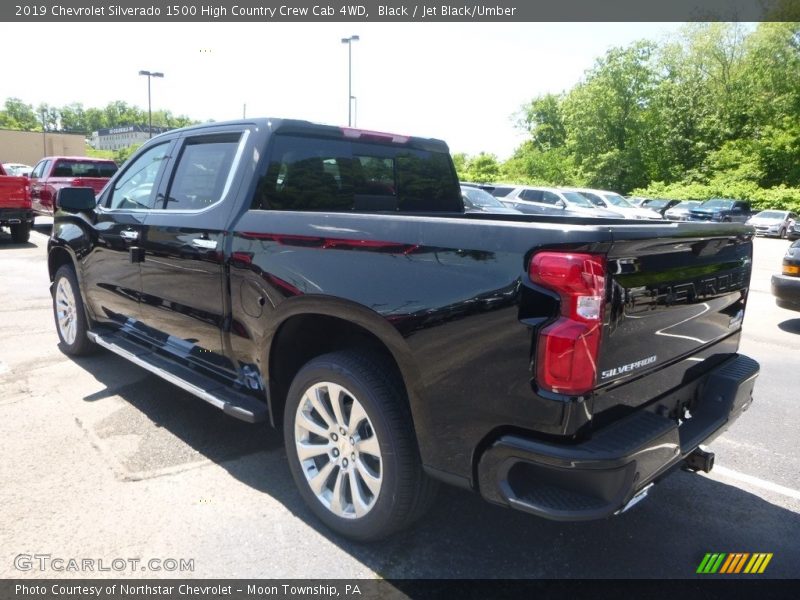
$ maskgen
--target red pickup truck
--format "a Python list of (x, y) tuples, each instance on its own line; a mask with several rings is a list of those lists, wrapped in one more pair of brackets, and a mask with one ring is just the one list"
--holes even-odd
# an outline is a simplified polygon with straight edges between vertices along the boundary
[(57, 156), (42, 158), (33, 169), (30, 176), (30, 191), (33, 210), (35, 215), (52, 216), (54, 212), (54, 199), (58, 190), (65, 187), (90, 187), (98, 194), (118, 168), (114, 161), (106, 159), (98, 159), (87, 157), (71, 157)]
[(0, 166), (0, 227), (9, 227), (14, 243), (23, 243), (28, 241), (33, 220), (31, 201), (28, 191), (28, 179), (24, 177), (12, 176), (7, 175), (1, 163)]

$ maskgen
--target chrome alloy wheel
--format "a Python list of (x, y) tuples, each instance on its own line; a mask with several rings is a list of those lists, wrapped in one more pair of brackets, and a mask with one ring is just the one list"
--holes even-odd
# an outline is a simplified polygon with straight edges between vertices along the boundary
[(329, 382), (319, 382), (308, 388), (301, 398), (294, 419), (295, 447), (303, 472), (312, 491), (323, 505), (338, 517), (353, 519), (363, 517), (374, 507), (380, 493), (383, 477), (383, 466), (378, 439), (373, 426), (362, 405), (351, 392), (339, 385)]
[(66, 344), (71, 345), (75, 342), (77, 335), (77, 312), (75, 295), (70, 282), (66, 277), (61, 277), (57, 285), (55, 296), (57, 323), (60, 334)]

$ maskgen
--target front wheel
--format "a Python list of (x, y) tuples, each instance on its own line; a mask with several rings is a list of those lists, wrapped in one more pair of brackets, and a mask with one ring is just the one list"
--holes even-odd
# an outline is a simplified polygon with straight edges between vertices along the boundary
[(434, 483), (423, 472), (402, 382), (390, 375), (391, 369), (359, 352), (343, 351), (320, 356), (307, 363), (295, 377), (288, 394), (284, 417), (284, 431), (287, 454), (292, 475), (304, 500), (315, 514), (331, 529), (353, 539), (365, 541), (383, 538), (411, 523), (431, 504), (435, 490)]
[(787, 233), (786, 228), (782, 228), (779, 233), (779, 239), (785, 239)]
[(56, 328), (63, 350), (66, 354), (74, 356), (88, 354), (93, 350), (94, 346), (87, 336), (87, 320), (75, 272), (70, 265), (63, 265), (57, 271), (54, 280), (53, 306)]

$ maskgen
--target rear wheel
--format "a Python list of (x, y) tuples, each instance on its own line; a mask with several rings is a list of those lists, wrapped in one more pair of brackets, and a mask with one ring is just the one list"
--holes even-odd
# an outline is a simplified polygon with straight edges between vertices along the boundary
[(17, 224), (11, 225), (10, 228), (12, 239), (14, 243), (25, 243), (29, 241), (30, 235), (30, 231), (31, 227), (29, 222), (25, 221)]
[(95, 347), (87, 337), (87, 320), (75, 273), (71, 265), (63, 265), (58, 270), (54, 279), (53, 306), (56, 328), (64, 352), (69, 355), (82, 355), (90, 353)]
[(288, 395), (284, 418), (284, 431), (287, 455), (294, 480), (309, 508), (331, 529), (353, 539), (364, 541), (383, 538), (409, 524), (423, 513), (433, 499), (436, 484), (423, 473), (402, 383), (390, 375), (392, 369), (358, 352), (342, 351), (317, 357), (304, 366), (294, 379)]

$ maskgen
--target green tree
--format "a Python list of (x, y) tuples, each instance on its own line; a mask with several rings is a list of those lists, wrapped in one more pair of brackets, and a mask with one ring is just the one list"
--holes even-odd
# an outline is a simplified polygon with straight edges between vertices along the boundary
[(91, 132), (91, 128), (87, 126), (86, 112), (81, 103), (72, 103), (59, 108), (61, 128), (64, 131), (87, 132)]
[(60, 130), (60, 115), (59, 111), (56, 107), (52, 107), (45, 103), (41, 103), (37, 108), (37, 115), (45, 130), (50, 131), (56, 131)]
[(567, 132), (563, 117), (560, 97), (553, 94), (548, 94), (537, 97), (525, 106), (517, 117), (517, 126), (530, 134), (533, 146), (538, 150), (545, 151), (564, 146), (567, 136)]
[(452, 158), (454, 165), (458, 178), (462, 181), (466, 181), (466, 166), (468, 158), (467, 154), (463, 153), (457, 153), (452, 155)]
[(626, 192), (649, 181), (648, 158), (651, 154), (649, 144), (649, 110), (657, 80), (653, 62), (655, 47), (651, 42), (642, 41), (625, 48), (614, 48), (595, 63), (583, 82), (569, 92), (562, 105), (567, 132), (567, 144), (573, 155), (577, 167), (590, 185)]
[(479, 155), (466, 159), (465, 170), (463, 174), (464, 180), (481, 183), (492, 182), (497, 180), (500, 174), (500, 166), (495, 155), (482, 152)]
[(533, 140), (524, 143), (515, 151), (514, 155), (501, 166), (502, 179), (509, 181), (553, 185), (575, 185), (581, 182), (575, 167), (572, 156), (565, 146), (545, 150), (541, 150)]
[(31, 105), (25, 103), (18, 98), (7, 98), (4, 105), (4, 109), (0, 111), (0, 128), (14, 129), (18, 130), (31, 131), (41, 129), (40, 121)]

